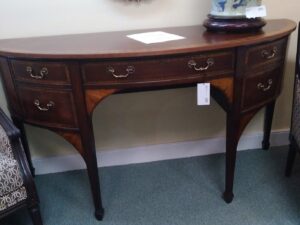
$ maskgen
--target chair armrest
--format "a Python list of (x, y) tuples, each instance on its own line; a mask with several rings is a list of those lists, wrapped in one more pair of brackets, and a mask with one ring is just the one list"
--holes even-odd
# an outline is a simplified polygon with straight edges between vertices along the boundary
[(20, 132), (15, 126), (9, 118), (3, 111), (0, 107), (0, 123), (9, 139), (14, 140), (12, 139), (19, 138), (20, 136)]

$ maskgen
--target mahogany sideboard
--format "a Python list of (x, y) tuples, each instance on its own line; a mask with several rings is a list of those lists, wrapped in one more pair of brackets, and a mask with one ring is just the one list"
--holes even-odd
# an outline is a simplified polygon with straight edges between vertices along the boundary
[(9, 109), (14, 122), (21, 131), (23, 144), (30, 164), (31, 160), (23, 124), (27, 123), (52, 130), (71, 143), (83, 158), (86, 164), (94, 202), (96, 219), (102, 220), (104, 212), (102, 205), (92, 124), (92, 113), (97, 104), (110, 95), (123, 92), (192, 86), (204, 82), (210, 82), (212, 87), (212, 96), (226, 112), (227, 116), (226, 153), (226, 173), (224, 199), (229, 204), (233, 198), (233, 187), (237, 145), (240, 137), (245, 127), (252, 118), (262, 107), (266, 107), (264, 127), (263, 148), (268, 149), (273, 113), (276, 99), (281, 92), (286, 51), (289, 36), (296, 26), (294, 22), (284, 19), (267, 21), (267, 25), (260, 31), (255, 33), (214, 33), (208, 32), (201, 26), (194, 26), (154, 29), (186, 37), (181, 40), (147, 45), (130, 39), (126, 35), (154, 30), (127, 31), (84, 34), (0, 40), (0, 69)]

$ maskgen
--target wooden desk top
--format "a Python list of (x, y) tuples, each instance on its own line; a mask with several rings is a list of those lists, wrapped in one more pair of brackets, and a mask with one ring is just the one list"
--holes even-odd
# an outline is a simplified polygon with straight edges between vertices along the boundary
[[(203, 25), (182, 27), (162, 28), (143, 30), (81, 34), (43, 37), (8, 39), (0, 40), (0, 56), (15, 57), (58, 59), (89, 59), (133, 57), (150, 56), (175, 54), (217, 50), (239, 46), (257, 44), (266, 41), (271, 41), (283, 37), (287, 35), (296, 28), (295, 22), (285, 19), (271, 20), (267, 21), (267, 25), (258, 33), (228, 34), (207, 32)], [(163, 31), (179, 35), (186, 37), (186, 39), (155, 44), (147, 45), (126, 37), (126, 35), (150, 31)]]

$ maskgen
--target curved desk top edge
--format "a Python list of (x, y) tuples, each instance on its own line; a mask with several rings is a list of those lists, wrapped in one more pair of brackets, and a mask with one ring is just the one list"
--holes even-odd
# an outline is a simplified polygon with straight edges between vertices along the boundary
[[(217, 50), (246, 45), (256, 44), (281, 38), (289, 34), (296, 29), (296, 23), (287, 19), (279, 19), (275, 20), (268, 20), (266, 25), (260, 32), (246, 33), (217, 33), (207, 32), (205, 28), (201, 25), (194, 26), (162, 28), (143, 30), (125, 31), (79, 34), (55, 36), (11, 39), (6, 39), (0, 40), (0, 56), (15, 58), (50, 59), (68, 59), (72, 60), (81, 59), (93, 59), (143, 57), (157, 56), (198, 52)], [(161, 43), (147, 45), (126, 37), (126, 35), (151, 31), (163, 31), (179, 35), (186, 37), (186, 39)]]

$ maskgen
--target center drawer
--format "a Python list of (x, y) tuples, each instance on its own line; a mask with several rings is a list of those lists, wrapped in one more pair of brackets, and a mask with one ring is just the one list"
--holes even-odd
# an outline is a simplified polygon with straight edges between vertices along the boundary
[(68, 128), (73, 128), (77, 127), (77, 122), (73, 96), (71, 91), (65, 90), (53, 90), (49, 89), (23, 86), (19, 86), (17, 90), (24, 113), (25, 120), (28, 122), (40, 125), (46, 126), (50, 126)]
[(116, 84), (120, 83), (162, 81), (166, 80), (190, 78), (201, 76), (212, 76), (221, 74), (225, 75), (234, 72), (234, 50), (223, 51), (223, 52), (203, 54), (198, 54), (180, 57), (168, 57), (168, 59), (159, 57), (157, 59), (116, 61), (84, 63), (81, 66), (82, 73), (85, 85), (95, 85)]

